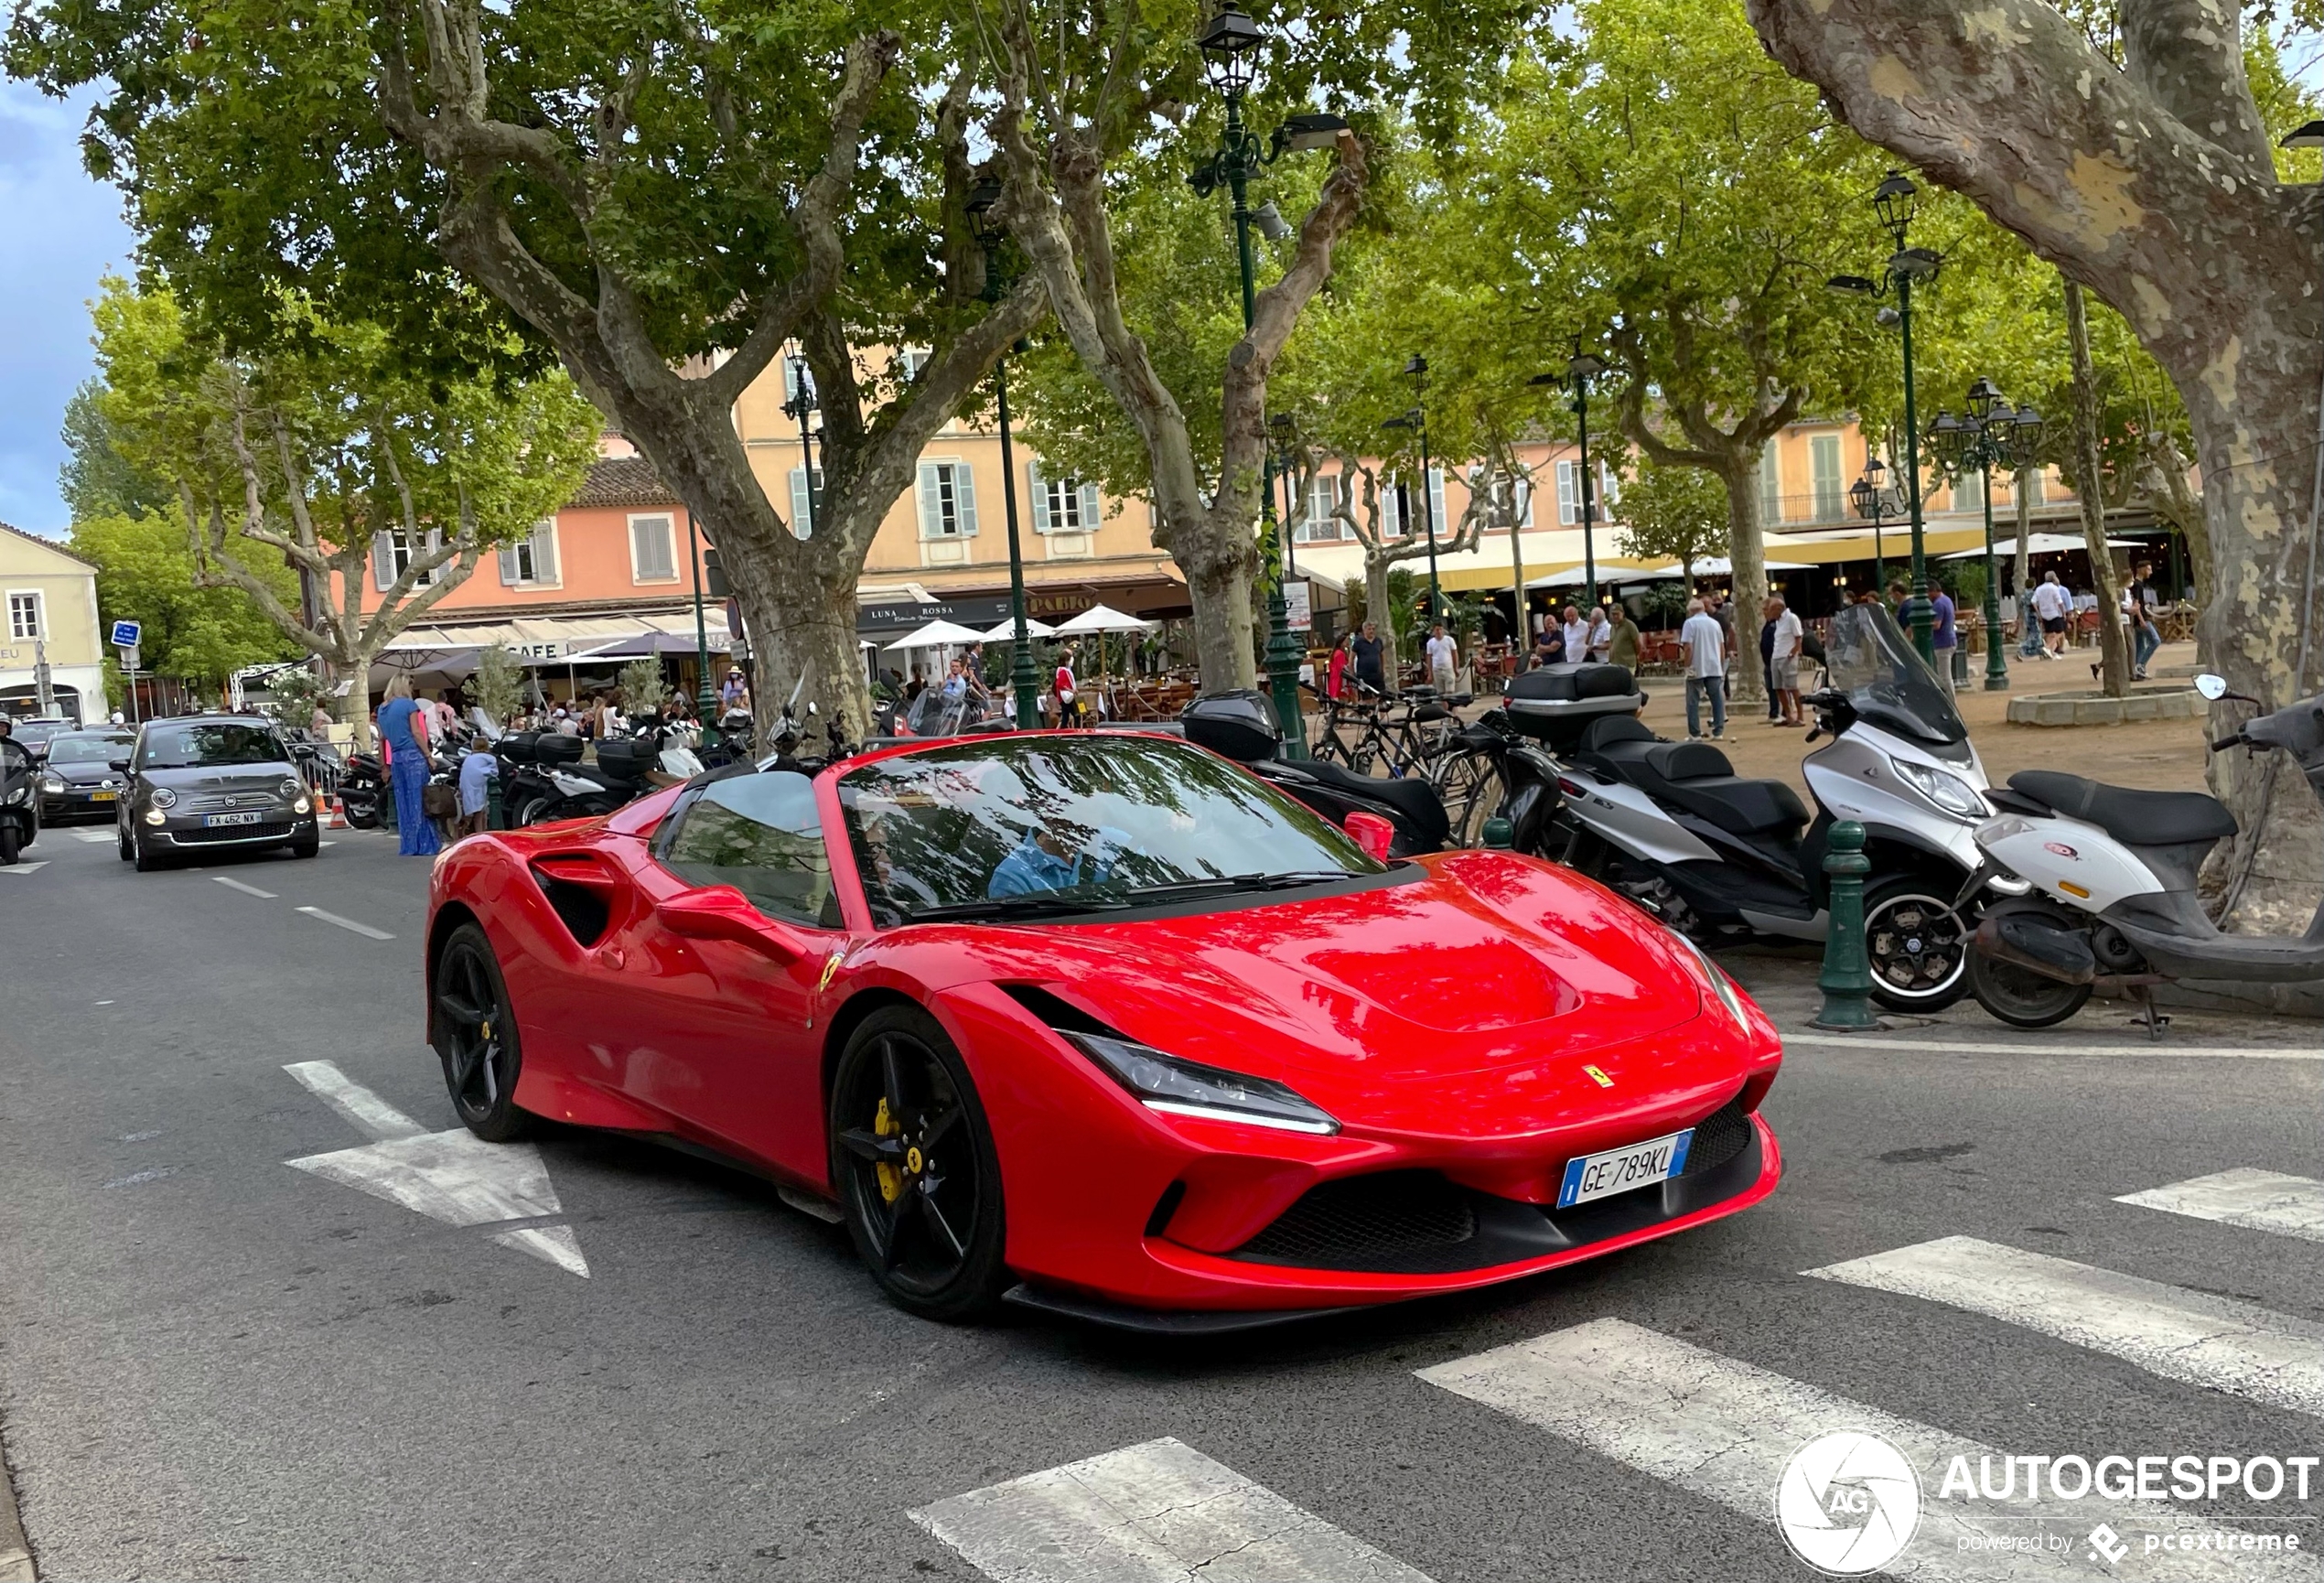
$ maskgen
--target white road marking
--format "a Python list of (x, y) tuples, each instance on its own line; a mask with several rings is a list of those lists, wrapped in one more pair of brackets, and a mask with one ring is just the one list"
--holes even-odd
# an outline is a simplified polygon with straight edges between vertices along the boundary
[(48, 865), (47, 859), (36, 861), (20, 862), (11, 866), (0, 867), (0, 874), (29, 875)]
[(2243, 1302), (1967, 1237), (1949, 1237), (1805, 1272), (1815, 1277), (1926, 1298), (1985, 1315), (2130, 1362), (2152, 1374), (2282, 1408), (2324, 1416), (2324, 1325)]
[(2117, 1198), (2114, 1201), (2317, 1242), (2324, 1242), (2324, 1181), (2254, 1168), (2240, 1168)]
[(278, 899), (277, 894), (225, 876), (213, 876), (214, 882), (253, 897), (270, 899)]
[(324, 839), (318, 841), (317, 845), (323, 847), (327, 847), (339, 844), (336, 840)]
[(1785, 1047), (1812, 1046), (1864, 1050), (1896, 1050), (1981, 1056), (2097, 1057), (2164, 1057), (2218, 1058), (2324, 1061), (2324, 1048), (2200, 1045), (2175, 1043), (2168, 1038), (2157, 1041), (2123, 1044), (1980, 1042), (1893, 1038), (1883, 1034), (1826, 1035), (1784, 1032), (1781, 1037)]
[(375, 940), (385, 941), (395, 938), (393, 934), (357, 921), (344, 918), (312, 906), (299, 906), (296, 910), (323, 921)]
[(165, 1179), (178, 1173), (178, 1167), (168, 1167), (144, 1170), (127, 1176), (104, 1182), (102, 1186), (108, 1190), (140, 1185), (152, 1181)]
[[(1973, 1471), (1997, 1449), (1609, 1318), (1415, 1372), (1419, 1377), (1760, 1523), (1773, 1524), (1775, 1492), (1787, 1462), (1804, 1443), (1828, 1431), (1845, 1428), (1877, 1433), (1896, 1446), (1919, 1470), (1923, 1491), (1916, 1536), (1887, 1570), (1920, 1583), (2017, 1583), (2080, 1574), (2088, 1533), (2100, 1522), (2144, 1533), (2224, 1526), (2154, 1502), (2055, 1499), (2045, 1486), (2040, 1501), (1937, 1499), (1951, 1459), (1965, 1456)], [(2136, 1549), (2106, 1575), (2125, 1579), (2243, 1583), (2252, 1563), (2229, 1552), (2159, 1553), (2150, 1557)], [(2305, 1554), (2268, 1556), (2269, 1578), (2324, 1578), (2324, 1564)], [(2071, 1543), (2070, 1550), (2029, 1552), (1987, 1547), (2036, 1533), (2035, 1517)], [(1563, 1463), (1544, 1455), (1544, 1473), (1555, 1478)]]
[(370, 1137), (380, 1140), (422, 1136), (426, 1129), (369, 1089), (347, 1077), (332, 1061), (326, 1060), (291, 1064), (283, 1069)]
[(569, 1226), (557, 1225), (543, 1228), (530, 1228), (493, 1234), (490, 1241), (533, 1255), (584, 1277), (589, 1275), (587, 1264), (578, 1246), (575, 1233)]
[(95, 844), (113, 844), (118, 841), (118, 832), (114, 829), (89, 830), (72, 832), (74, 838), (83, 843)]
[(1424, 1576), (1174, 1438), (1165, 1437), (934, 1502), (907, 1514), (997, 1583), (1187, 1583), (1197, 1577), (1213, 1583), (1430, 1583)]
[[(563, 1209), (538, 1149), (533, 1144), (489, 1144), (463, 1128), (431, 1133), (326, 1060), (288, 1065), (284, 1070), (378, 1142), (293, 1159), (285, 1163), (454, 1226), (469, 1227), (560, 1215)], [(589, 1269), (569, 1226), (520, 1228), (493, 1235), (491, 1241), (543, 1259), (586, 1278)]]

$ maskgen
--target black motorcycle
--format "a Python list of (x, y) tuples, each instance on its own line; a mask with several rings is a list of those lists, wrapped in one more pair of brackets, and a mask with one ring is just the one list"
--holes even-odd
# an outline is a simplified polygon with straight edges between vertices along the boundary
[(385, 769), (376, 753), (357, 751), (346, 756), (338, 791), (341, 807), (350, 827), (364, 830), (393, 827), (393, 808)]
[(32, 845), (39, 830), (35, 760), (27, 746), (12, 738), (0, 738), (0, 867), (14, 866), (23, 847)]
[(1244, 690), (1205, 695), (1186, 706), (1180, 719), (1186, 739), (1240, 763), (1281, 792), (1344, 828), (1350, 813), (1369, 813), (1387, 820), (1394, 833), (1388, 856), (1404, 856), (1445, 850), (1452, 842), (1451, 817), (1434, 787), (1419, 776), (1388, 779), (1368, 776), (1324, 760), (1288, 760), (1280, 757), (1281, 737), (1271, 701), (1263, 692)]

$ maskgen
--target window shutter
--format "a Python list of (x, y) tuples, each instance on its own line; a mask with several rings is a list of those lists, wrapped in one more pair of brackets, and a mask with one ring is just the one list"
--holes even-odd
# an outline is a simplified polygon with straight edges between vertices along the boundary
[(812, 528), (812, 513), (806, 469), (802, 466), (792, 468), (790, 472), (791, 526), (794, 536), (801, 539), (809, 538)]
[(1442, 468), (1431, 468), (1427, 479), (1430, 533), (1442, 535), (1447, 526), (1445, 509), (1445, 473)]
[(1033, 530), (1038, 533), (1046, 534), (1051, 532), (1051, 522), (1047, 487), (1038, 459), (1028, 459), (1026, 465), (1028, 495), (1032, 503)]
[(395, 576), (393, 562), (393, 538), (388, 532), (382, 532), (374, 535), (372, 553), (373, 573), (376, 590), (386, 592), (393, 583)]
[(977, 533), (977, 521), (973, 470), (967, 463), (953, 463), (952, 469), (958, 509), (960, 537), (972, 537)]
[(1094, 532), (1101, 520), (1102, 508), (1099, 489), (1093, 484), (1084, 483), (1081, 486), (1081, 526), (1083, 532)]
[(1605, 510), (1618, 504), (1620, 497), (1619, 476), (1601, 461), (1598, 466), (1598, 498), (1601, 518), (1606, 514)]
[(558, 582), (555, 529), (554, 522), (551, 519), (537, 525), (533, 535), (534, 576), (537, 582), (554, 585)]
[(1512, 485), (1514, 502), (1514, 520), (1521, 530), (1529, 530), (1534, 527), (1534, 491), (1532, 480), (1529, 477), (1520, 477), (1513, 479)]
[(941, 488), (937, 464), (923, 462), (919, 467), (919, 501), (920, 534), (923, 539), (934, 539), (941, 536)]
[(1559, 521), (1562, 525), (1577, 522), (1579, 515), (1577, 470), (1572, 460), (1559, 460), (1556, 464), (1556, 480)]
[(500, 579), (502, 586), (511, 587), (516, 586), (521, 580), (516, 550), (513, 545), (499, 549), (498, 555)]

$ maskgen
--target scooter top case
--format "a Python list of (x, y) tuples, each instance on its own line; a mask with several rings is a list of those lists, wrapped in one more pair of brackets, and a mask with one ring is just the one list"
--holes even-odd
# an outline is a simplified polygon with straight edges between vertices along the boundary
[(1628, 667), (1608, 663), (1585, 662), (1550, 664), (1517, 675), (1510, 680), (1502, 703), (1512, 727), (1557, 752), (1571, 752), (1583, 732), (1593, 721), (1609, 716), (1635, 716), (1648, 702)]

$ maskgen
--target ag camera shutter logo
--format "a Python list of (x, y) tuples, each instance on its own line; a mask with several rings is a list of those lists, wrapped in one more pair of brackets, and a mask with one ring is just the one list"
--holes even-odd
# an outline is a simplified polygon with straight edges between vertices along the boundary
[(1921, 1491), (1917, 1472), (1900, 1450), (1881, 1436), (1865, 1431), (1836, 1429), (1803, 1444), (1785, 1467), (1776, 1491), (1776, 1521), (1792, 1552), (1805, 1564), (1827, 1575), (1847, 1577), (1878, 1571), (1903, 1552), (1915, 1532), (1921, 1513)]

